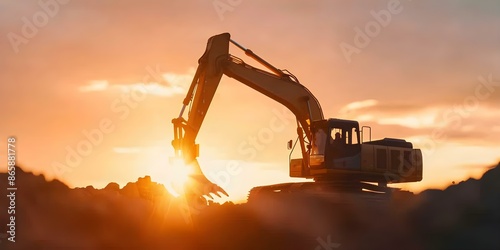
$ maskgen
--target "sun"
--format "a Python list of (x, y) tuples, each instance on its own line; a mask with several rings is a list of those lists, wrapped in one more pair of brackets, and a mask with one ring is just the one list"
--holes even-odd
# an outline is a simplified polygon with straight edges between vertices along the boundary
[(184, 193), (184, 186), (188, 181), (192, 172), (192, 168), (184, 164), (184, 161), (180, 158), (173, 157), (169, 161), (169, 166), (165, 172), (166, 178), (165, 176), (164, 184), (168, 192), (175, 197), (178, 197)]

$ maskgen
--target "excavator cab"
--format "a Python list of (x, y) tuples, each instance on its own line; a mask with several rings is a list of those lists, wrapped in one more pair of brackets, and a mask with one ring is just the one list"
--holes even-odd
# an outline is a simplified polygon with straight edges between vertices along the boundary
[(346, 180), (383, 183), (413, 182), (422, 180), (422, 152), (418, 149), (414, 149), (412, 144), (401, 139), (388, 138), (365, 142), (361, 141), (361, 130), (357, 121), (332, 118), (327, 120), (316, 121), (311, 124), (312, 139), (308, 165), (303, 159), (291, 159), (290, 164), (290, 177), (314, 178), (316, 180)]
[(358, 122), (349, 120), (333, 119), (329, 119), (328, 123), (330, 139), (326, 145), (326, 151), (332, 153), (327, 155), (326, 162), (332, 162), (337, 159), (348, 157), (352, 157), (360, 153), (361, 149), (360, 139), (359, 126)]
[(331, 119), (321, 121), (313, 123), (312, 127), (313, 137), (312, 147), (310, 159), (310, 169), (360, 169), (359, 157), (361, 150), (359, 123), (356, 121), (331, 118)]
[(327, 120), (315, 121), (311, 123), (311, 130), (312, 136), (309, 159), (309, 166), (307, 166), (307, 162), (302, 159), (292, 159), (290, 162), (290, 177), (310, 177), (315, 175), (311, 173), (323, 173), (328, 169), (359, 169), (359, 155), (361, 151), (359, 125), (357, 121), (345, 120), (332, 118)]

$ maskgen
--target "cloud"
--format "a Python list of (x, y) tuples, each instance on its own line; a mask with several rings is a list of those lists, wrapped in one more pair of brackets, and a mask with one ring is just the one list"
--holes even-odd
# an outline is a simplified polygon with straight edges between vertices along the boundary
[(169, 83), (174, 86), (189, 86), (193, 78), (195, 73), (195, 69), (194, 68), (190, 68), (187, 74), (176, 74), (171, 72), (167, 72), (161, 76)]
[(434, 107), (422, 107), (418, 108), (412, 107), (405, 107), (405, 105), (398, 105), (400, 104), (393, 105), (386, 103), (380, 103), (374, 100), (368, 100), (364, 101), (350, 103), (342, 108), (340, 112), (347, 118), (365, 122), (375, 122), (381, 125), (397, 125), (410, 128), (427, 128), (437, 126), (436, 122), (439, 110)]
[(500, 118), (500, 111), (496, 108), (481, 102), (476, 106), (464, 106), (459, 103), (455, 104), (440, 104), (430, 103), (426, 105), (418, 106), (411, 106), (400, 104), (393, 104), (381, 101), (376, 105), (353, 105), (360, 108), (355, 108), (344, 114), (343, 118), (356, 120), (365, 125), (371, 126), (373, 129), (372, 134), (376, 137), (391, 137), (404, 138), (421, 137), (428, 141), (433, 139), (437, 144), (448, 143), (456, 143), (466, 145), (470, 144), (475, 145), (496, 146), (500, 140), (500, 127), (497, 123)]
[(378, 101), (373, 99), (369, 99), (367, 100), (352, 102), (344, 106), (340, 111), (342, 113), (346, 113), (357, 110), (369, 107), (376, 106), (378, 103)]
[(382, 118), (377, 120), (379, 124), (384, 125), (399, 125), (411, 128), (419, 128), (434, 127), (435, 125), (436, 118), (436, 114), (430, 113), (423, 113), (421, 114), (411, 115), (391, 117)]
[(169, 97), (175, 95), (182, 94), (186, 91), (183, 87), (179, 86), (167, 86), (157, 83), (147, 83), (149, 84), (141, 83), (136, 83), (134, 84), (121, 84), (113, 85), (114, 88), (118, 88), (124, 92), (142, 92), (149, 95), (153, 95), (163, 97)]
[[(168, 97), (181, 94), (185, 94), (194, 76), (194, 69), (190, 69), (188, 74), (178, 74), (170, 72), (165, 73), (158, 77), (153, 77), (156, 81), (132, 83), (130, 84), (111, 84), (106, 80), (94, 80), (89, 82), (89, 84), (77, 87), (78, 91), (83, 92), (105, 91), (113, 89), (118, 89), (123, 92), (141, 92), (152, 95), (164, 97)], [(149, 72), (154, 75), (154, 72)], [(144, 79), (150, 79), (149, 77)]]
[(78, 90), (81, 92), (90, 92), (99, 91), (103, 91), (107, 89), (109, 84), (108, 81), (104, 80), (96, 80), (94, 81), (89, 81), (91, 82), (87, 85), (82, 86), (78, 87)]

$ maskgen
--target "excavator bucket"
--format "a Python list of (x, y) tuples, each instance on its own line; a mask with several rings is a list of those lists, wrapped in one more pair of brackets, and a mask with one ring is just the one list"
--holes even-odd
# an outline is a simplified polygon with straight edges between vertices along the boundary
[(229, 196), (225, 190), (216, 184), (211, 182), (203, 173), (197, 160), (195, 159), (187, 166), (192, 169), (187, 182), (185, 185), (184, 192), (189, 196), (198, 196), (196, 197), (205, 196), (213, 199), (212, 194), (221, 197), (220, 193), (226, 196)]

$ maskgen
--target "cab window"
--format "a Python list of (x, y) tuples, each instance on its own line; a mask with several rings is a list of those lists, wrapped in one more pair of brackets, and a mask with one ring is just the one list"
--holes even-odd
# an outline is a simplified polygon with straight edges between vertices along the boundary
[(351, 131), (350, 135), (352, 139), (351, 142), (351, 144), (359, 144), (357, 133), (357, 132), (356, 128), (352, 128)]
[(326, 142), (327, 138), (327, 135), (323, 129), (319, 129), (314, 135), (312, 146), (312, 154), (315, 155), (323, 155), (325, 151)]
[(330, 144), (336, 143), (347, 144), (351, 145), (352, 144), (359, 144), (356, 128), (344, 129), (337, 128), (333, 128), (331, 129), (330, 138)]
[(343, 132), (342, 129), (338, 128), (333, 128), (331, 129), (330, 138), (330, 144), (337, 143), (341, 143), (345, 144), (345, 137)]

